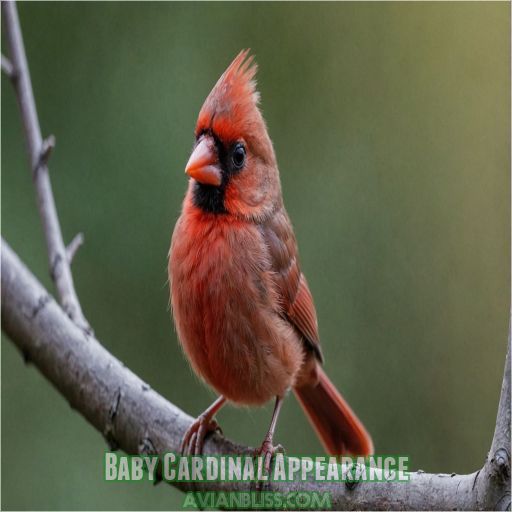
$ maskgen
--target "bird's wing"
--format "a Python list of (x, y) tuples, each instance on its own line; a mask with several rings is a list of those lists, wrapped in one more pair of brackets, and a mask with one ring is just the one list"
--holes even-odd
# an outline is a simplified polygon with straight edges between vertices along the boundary
[(262, 226), (262, 233), (269, 252), (272, 270), (279, 295), (280, 312), (299, 332), (307, 345), (315, 354), (319, 360), (323, 361), (320, 345), (316, 312), (312, 296), (305, 277), (299, 268), (297, 244), (291, 223), (285, 210), (283, 208)]

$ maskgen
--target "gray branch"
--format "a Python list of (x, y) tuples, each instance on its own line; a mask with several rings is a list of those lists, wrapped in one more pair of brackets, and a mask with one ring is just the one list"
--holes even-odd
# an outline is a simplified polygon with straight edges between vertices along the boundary
[(55, 143), (53, 135), (44, 140), (41, 132), (19, 20), (15, 1), (2, 1), (2, 12), (7, 39), (10, 60), (2, 56), (2, 68), (11, 78), (14, 85), (23, 123), (26, 144), (36, 192), (39, 212), (42, 221), (46, 242), (49, 260), (50, 274), (55, 284), (61, 305), (72, 320), (84, 330), (90, 330), (89, 325), (83, 314), (74, 286), (69, 260), (62, 234), (52, 190), (47, 162)]
[[(181, 439), (192, 418), (164, 399), (105, 349), (96, 339), (76, 326), (19, 259), (5, 241), (1, 253), (2, 325), (5, 332), (20, 349), (26, 360), (31, 361), (70, 403), (71, 407), (84, 416), (106, 439), (111, 447), (119, 448), (130, 454), (159, 454), (169, 451), (178, 451)], [(333, 508), (337, 510), (387, 509), (398, 510), (505, 510), (510, 507), (510, 336), (495, 432), (490, 451), (483, 468), (470, 475), (411, 473), (410, 482), (360, 483), (353, 487), (312, 481), (274, 482), (265, 485), (265, 490), (285, 492), (298, 491), (331, 492)], [(205, 454), (252, 453), (251, 448), (238, 446), (216, 433), (206, 440)], [(242, 482), (208, 484), (208, 488), (234, 491), (249, 490), (250, 484)]]

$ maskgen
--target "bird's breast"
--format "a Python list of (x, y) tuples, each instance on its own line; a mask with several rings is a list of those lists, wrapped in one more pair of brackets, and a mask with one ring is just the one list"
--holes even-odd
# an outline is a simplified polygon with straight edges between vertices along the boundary
[(291, 386), (302, 361), (301, 345), (294, 331), (279, 315), (279, 306), (266, 248), (257, 225), (226, 216), (184, 211), (175, 228), (169, 260), (169, 273), (171, 285), (171, 300), (176, 327), (181, 344), (195, 371), (220, 393), (234, 402), (246, 404), (265, 402), (277, 394), (282, 394)]

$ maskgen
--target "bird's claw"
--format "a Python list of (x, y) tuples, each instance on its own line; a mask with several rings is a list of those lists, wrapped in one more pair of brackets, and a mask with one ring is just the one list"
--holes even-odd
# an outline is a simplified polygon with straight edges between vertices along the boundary
[(190, 426), (184, 434), (181, 445), (180, 450), (183, 455), (198, 455), (202, 454), (205, 439), (208, 434), (215, 431), (222, 434), (222, 430), (216, 420), (206, 417), (208, 416), (200, 415)]
[(272, 459), (275, 453), (280, 453), (285, 454), (285, 448), (280, 444), (274, 445), (270, 439), (265, 439), (262, 444), (260, 448), (255, 451), (255, 457), (264, 457), (264, 467), (266, 474), (270, 474), (270, 470)]

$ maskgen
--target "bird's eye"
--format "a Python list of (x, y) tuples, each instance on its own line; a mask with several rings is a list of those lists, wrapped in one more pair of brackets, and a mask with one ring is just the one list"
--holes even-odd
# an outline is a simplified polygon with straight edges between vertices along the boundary
[(238, 143), (233, 150), (232, 159), (234, 165), (236, 169), (241, 169), (244, 164), (246, 155), (246, 153), (244, 145), (240, 143)]

